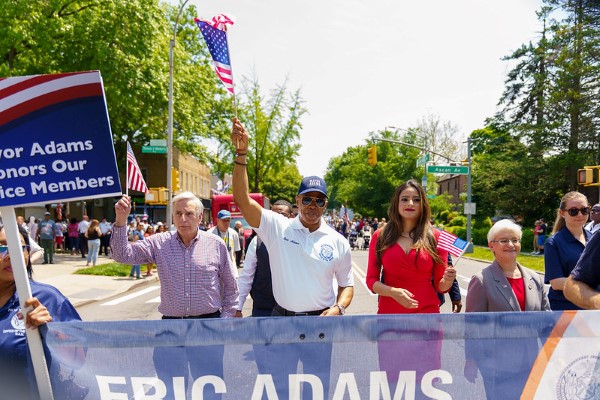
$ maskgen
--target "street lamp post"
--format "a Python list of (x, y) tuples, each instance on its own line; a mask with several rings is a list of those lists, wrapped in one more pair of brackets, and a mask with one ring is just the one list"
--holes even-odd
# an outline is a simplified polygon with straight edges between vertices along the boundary
[(466, 228), (467, 242), (468, 244), (465, 253), (473, 253), (472, 234), (472, 215), (474, 211), (472, 208), (473, 207), (472, 200), (472, 163), (471, 144), (474, 140), (468, 137), (467, 142), (467, 152), (468, 168), (469, 168), (467, 176), (467, 205), (468, 210), (464, 210), (467, 217), (467, 224)]
[(166, 217), (167, 229), (170, 229), (172, 222), (171, 200), (172, 196), (172, 177), (171, 172), (173, 165), (173, 98), (174, 54), (174, 50), (179, 19), (184, 8), (189, 0), (185, 0), (179, 7), (173, 30), (173, 36), (170, 41), (169, 58), (169, 82), (168, 105), (168, 116), (167, 139), (167, 162), (166, 177), (168, 197), (167, 195)]

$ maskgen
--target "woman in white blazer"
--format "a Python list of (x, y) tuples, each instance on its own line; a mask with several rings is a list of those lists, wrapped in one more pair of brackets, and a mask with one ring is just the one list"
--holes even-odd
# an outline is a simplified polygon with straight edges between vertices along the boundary
[[(479, 273), (474, 275), (469, 284), (466, 302), (466, 312), (493, 312), (550, 311), (547, 289), (544, 285), (542, 277), (536, 272), (521, 265), (516, 261), (521, 249), (522, 228), (510, 220), (502, 220), (494, 224), (488, 233), (488, 244), (496, 260)], [(468, 381), (475, 382), (478, 368), (483, 379), (487, 398), (509, 398), (517, 385), (524, 385), (532, 365), (539, 351), (537, 339), (509, 339), (505, 342), (497, 339), (482, 338), (467, 340), (465, 344), (466, 360), (464, 372)], [(510, 369), (502, 370), (503, 366)]]

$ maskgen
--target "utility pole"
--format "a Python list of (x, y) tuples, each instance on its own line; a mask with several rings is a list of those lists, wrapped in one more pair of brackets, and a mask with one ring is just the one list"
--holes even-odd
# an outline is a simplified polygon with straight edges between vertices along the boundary
[(465, 248), (465, 253), (473, 253), (472, 234), (472, 216), (475, 212), (475, 207), (472, 203), (472, 166), (471, 145), (472, 139), (468, 137), (467, 142), (467, 152), (468, 166), (469, 170), (467, 176), (467, 202), (466, 206), (464, 210), (467, 217), (467, 227), (466, 225), (467, 233), (466, 232), (468, 244), (466, 250)]
[(166, 178), (168, 195), (167, 195), (166, 218), (167, 230), (170, 230), (172, 223), (172, 212), (171, 208), (172, 188), (173, 147), (173, 91), (174, 69), (174, 50), (179, 19), (184, 8), (189, 0), (185, 0), (179, 7), (177, 16), (173, 28), (173, 36), (170, 41), (169, 58), (169, 82), (168, 105), (168, 117), (167, 140), (167, 159)]

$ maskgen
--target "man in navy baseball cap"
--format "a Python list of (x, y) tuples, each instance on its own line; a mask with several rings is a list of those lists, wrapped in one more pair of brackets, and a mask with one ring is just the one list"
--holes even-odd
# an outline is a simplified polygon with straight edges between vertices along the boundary
[(322, 193), (327, 198), (327, 190), (325, 181), (321, 178), (317, 176), (310, 176), (304, 178), (301, 183), (299, 188), (298, 195), (302, 195), (309, 192), (317, 192)]

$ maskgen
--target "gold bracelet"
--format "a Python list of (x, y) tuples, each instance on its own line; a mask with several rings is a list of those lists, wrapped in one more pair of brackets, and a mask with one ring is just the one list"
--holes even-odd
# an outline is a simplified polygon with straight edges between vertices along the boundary
[(243, 163), (239, 162), (236, 160), (234, 160), (234, 163), (241, 166), (246, 166), (247, 164), (248, 163)]

